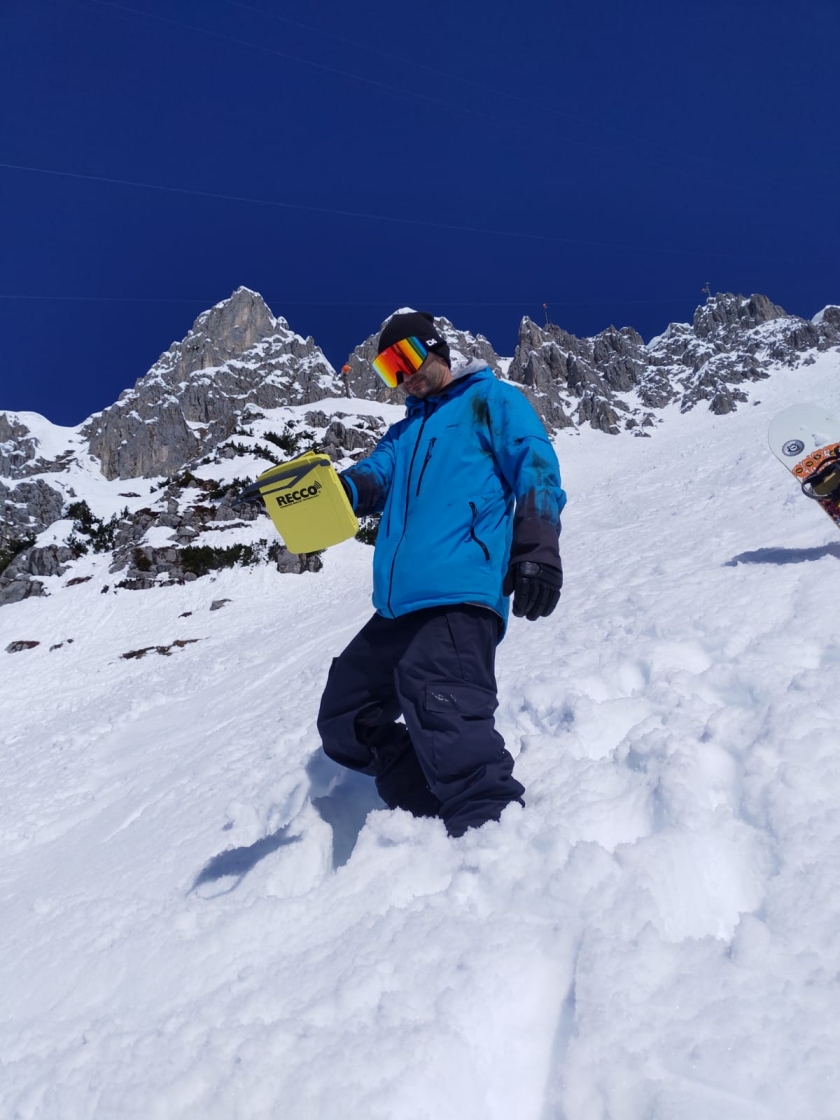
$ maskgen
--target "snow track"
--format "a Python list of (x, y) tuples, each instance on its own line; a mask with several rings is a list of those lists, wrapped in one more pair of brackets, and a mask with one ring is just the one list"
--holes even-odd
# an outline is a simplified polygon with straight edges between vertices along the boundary
[[(840, 406), (838, 356), (828, 354), (806, 371), (778, 371), (761, 389), (761, 403), (726, 417), (670, 414), (651, 440), (566, 432), (557, 440), (569, 501), (562, 544), (567, 586), (555, 616), (534, 625), (515, 619), (499, 653), (499, 723), (527, 789), (527, 808), (453, 842), (438, 823), (383, 811), (368, 780), (341, 772), (318, 754), (314, 718), (329, 662), (368, 616), (370, 550), (352, 541), (330, 551), (323, 574), (281, 577), (268, 568), (229, 571), (182, 587), (101, 595), (104, 577), (0, 610), (0, 651), (17, 639), (42, 644), (4, 658), (0, 887), (4, 901), (0, 982), (0, 1114), (17, 1120), (158, 1118), (334, 1120), (831, 1120), (838, 1115), (840, 799), (837, 597), (840, 541), (827, 518), (804, 499), (766, 449), (767, 420), (793, 398)], [(127, 660), (122, 653), (177, 641), (193, 643)]]

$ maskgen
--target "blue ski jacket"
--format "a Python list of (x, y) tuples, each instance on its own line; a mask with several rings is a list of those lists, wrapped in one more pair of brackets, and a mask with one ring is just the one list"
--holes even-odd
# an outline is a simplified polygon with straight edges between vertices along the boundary
[(556, 456), (537, 413), (519, 389), (499, 381), (487, 366), (474, 362), (440, 394), (423, 400), (407, 397), (407, 416), (388, 430), (369, 458), (341, 473), (357, 515), (382, 514), (375, 546), (373, 604), (379, 614), (390, 618), (433, 606), (470, 603), (489, 607), (507, 621), (508, 601), (501, 588), (511, 560), (529, 560), (557, 566), (560, 514), (566, 502)]

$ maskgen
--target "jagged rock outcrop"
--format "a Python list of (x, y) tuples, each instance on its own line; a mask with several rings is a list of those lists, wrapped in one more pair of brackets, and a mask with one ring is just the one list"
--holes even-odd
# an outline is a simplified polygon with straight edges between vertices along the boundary
[[(172, 477), (149, 505), (102, 520), (83, 503), (70, 502), (40, 479), (20, 481), (8, 493), (16, 500), (7, 503), (7, 509), (20, 509), (19, 537), (0, 559), (8, 565), (0, 571), (0, 605), (45, 593), (43, 578), (64, 575), (72, 562), (91, 551), (106, 553), (114, 587), (136, 590), (187, 582), (225, 566), (272, 563), (281, 574), (321, 570), (320, 556), (291, 554), (278, 539), (261, 505), (231, 506), (245, 482), (240, 478), (228, 484), (195, 476), (189, 468)], [(385, 429), (382, 418), (312, 410), (300, 420), (289, 420), (282, 432), (264, 430), (261, 436), (243, 428), (201, 462), (216, 466), (230, 460), (247, 459), (251, 470), (254, 457), (265, 460), (264, 467), (305, 450), (322, 450), (334, 460), (357, 459), (368, 455)], [(31, 542), (36, 532), (63, 517), (68, 517), (65, 543), (38, 547)], [(266, 533), (255, 543), (241, 544), (235, 530), (264, 517)], [(42, 520), (35, 524), (36, 511)]]
[(829, 327), (840, 329), (840, 306), (833, 305), (829, 305), (812, 318), (812, 323), (819, 328), (824, 324), (828, 324)]
[(0, 481), (0, 509), (2, 513), (0, 520), (0, 547), (6, 546), (10, 541), (35, 536), (61, 517), (65, 501), (64, 495), (41, 479), (30, 481), (21, 481), (12, 489)]
[(0, 413), (0, 477), (15, 478), (20, 476), (20, 471), (37, 455), (37, 444), (31, 432), (20, 419), (7, 413)]
[(750, 297), (723, 295), (719, 293), (713, 298), (709, 298), (705, 304), (697, 308), (693, 320), (693, 329), (698, 338), (717, 338), (729, 336), (733, 330), (750, 330), (765, 323), (788, 317), (783, 308), (774, 304), (765, 295), (755, 294)]
[(348, 418), (348, 414), (341, 412), (335, 412), (330, 419), (322, 412), (306, 412), (304, 420), (313, 427), (325, 429), (324, 435), (319, 442), (325, 453), (335, 461), (347, 457), (357, 460), (369, 454), (384, 433), (385, 425), (381, 418), (369, 416), (353, 417), (354, 423), (346, 426), (342, 421)]
[[(2, 526), (8, 540), (0, 540), (0, 605), (46, 594), (44, 578), (66, 574), (68, 566), (88, 552), (105, 553), (113, 583), (106, 586), (134, 590), (187, 582), (225, 566), (271, 563), (283, 574), (320, 570), (322, 560), (316, 555), (301, 556), (290, 552), (280, 543), (261, 506), (246, 505), (233, 509), (231, 503), (246, 481), (239, 477), (227, 484), (197, 476), (189, 468), (174, 475), (149, 505), (107, 518), (98, 517), (64, 481), (60, 492), (40, 478), (19, 480), (0, 487), (5, 502)], [(322, 450), (334, 460), (362, 458), (370, 453), (385, 428), (380, 417), (311, 410), (301, 419), (290, 418), (275, 431), (263, 415), (259, 434), (244, 426), (199, 463), (216, 467), (223, 463), (246, 459), (245, 474), (254, 475), (254, 459), (265, 461), (257, 471), (305, 450)], [(65, 516), (64, 543), (37, 546), (33, 540), (37, 533)], [(265, 516), (265, 535), (255, 542), (242, 544), (236, 530)], [(139, 497), (136, 493), (127, 492), (120, 497)], [(89, 581), (89, 576), (65, 584)]]
[(81, 448), (76, 429), (65, 429), (70, 446), (59, 454), (46, 459), (41, 453), (39, 437), (23, 422), (21, 417), (12, 413), (0, 413), (0, 477), (16, 479), (44, 473), (59, 473), (65, 470)]
[[(280, 573), (319, 571), (323, 563), (317, 555), (299, 555), (288, 551), (277, 539), (261, 504), (231, 505), (242, 487), (241, 483), (227, 487), (186, 472), (171, 479), (153, 504), (121, 519), (116, 528), (110, 573), (122, 575), (116, 586), (136, 590), (166, 583), (190, 582), (206, 571), (236, 563), (244, 564), (271, 561)], [(289, 455), (308, 450), (323, 450), (335, 461), (346, 458), (360, 459), (371, 452), (385, 427), (378, 417), (356, 417), (339, 411), (331, 416), (313, 410), (304, 415), (304, 423), (325, 432), (319, 437), (307, 429), (292, 428), (279, 438), (289, 440)], [(223, 544), (225, 534), (238, 529), (265, 516), (265, 536), (255, 545)], [(248, 445), (240, 441), (218, 447), (216, 462), (248, 453)], [(202, 536), (210, 531), (217, 543), (208, 547)], [(253, 437), (252, 446), (267, 452), (268, 447), (258, 442), (259, 437)], [(149, 537), (166, 537), (163, 544), (149, 544)]]
[(614, 435), (623, 427), (641, 434), (654, 423), (655, 412), (676, 400), (684, 412), (705, 401), (713, 413), (726, 414), (747, 398), (742, 385), (767, 377), (773, 364), (793, 365), (814, 360), (810, 352), (840, 345), (840, 309), (828, 308), (811, 322), (791, 315), (762, 295), (744, 296), (728, 293), (715, 295), (696, 311), (692, 324), (673, 322), (663, 334), (646, 344), (634, 329), (610, 327), (593, 338), (579, 338), (550, 323), (543, 328), (527, 318), (521, 322), (518, 345), (507, 376), (521, 384), (548, 426), (555, 429), (582, 422)]
[[(526, 316), (520, 324), (518, 343), (508, 373), (509, 378), (523, 385), (529, 398), (548, 427), (555, 429), (574, 425), (573, 413), (585, 402), (586, 419), (597, 426), (603, 425), (608, 432), (615, 426), (616, 416), (608, 402), (612, 394), (597, 373), (591, 340), (578, 338), (556, 325), (548, 323), (543, 328)], [(602, 406), (599, 410), (595, 402), (600, 402)]]
[(112, 406), (92, 418), (83, 429), (93, 455), (100, 459), (102, 472), (108, 479), (169, 475), (212, 449), (233, 432), (250, 405), (256, 410), (312, 402), (341, 394), (342, 388), (334, 370), (312, 338), (303, 339), (290, 330), (284, 318), (275, 318), (260, 295), (241, 287), (232, 296), (198, 317), (188, 335), (180, 342), (173, 343), (148, 372)]
[(44, 584), (38, 577), (47, 577), (64, 574), (70, 562), (76, 558), (76, 554), (68, 545), (50, 545), (43, 547), (31, 547), (15, 557), (0, 574), (0, 606), (30, 597), (44, 595)]
[(721, 414), (732, 411), (736, 404), (747, 399), (741, 385), (767, 378), (773, 365), (782, 364), (792, 367), (815, 360), (809, 351), (826, 349), (840, 344), (840, 327), (828, 321), (818, 324), (789, 314), (762, 295), (743, 296), (727, 293), (714, 296), (696, 310), (692, 324), (672, 324), (664, 334), (647, 345), (651, 363), (665, 375), (673, 386), (683, 412), (707, 401), (711, 411)]
[[(379, 330), (354, 349), (347, 359), (348, 372), (341, 372), (346, 396), (395, 403), (400, 403), (404, 399), (400, 390), (393, 391), (385, 387), (371, 365), (377, 353), (377, 341), (386, 320), (381, 325)], [(445, 317), (435, 318), (435, 326), (449, 344), (452, 363), (477, 357), (485, 361), (497, 375), (501, 374), (502, 366), (498, 355), (490, 342), (482, 335), (474, 335), (458, 329)], [(414, 310), (410, 308), (400, 308), (397, 313)]]
[[(274, 562), (277, 570), (284, 573), (321, 570), (322, 564), (318, 555), (299, 555), (291, 553), (277, 539), (269, 540), (273, 533), (266, 518), (266, 536), (255, 545), (201, 545), (200, 536), (210, 530), (218, 536), (258, 519), (264, 512), (255, 505), (245, 505), (234, 510), (231, 505), (238, 488), (225, 492), (220, 500), (208, 499), (207, 494), (215, 485), (191, 477), (182, 483), (175, 479), (169, 483), (154, 506), (139, 510), (132, 516), (121, 520), (117, 530), (110, 572), (121, 577), (115, 586), (135, 590), (141, 590), (167, 584), (189, 582), (210, 571), (237, 563)], [(168, 531), (169, 541), (161, 545), (150, 545), (144, 540), (152, 529)]]
[(552, 324), (541, 327), (526, 317), (521, 323), (518, 344), (508, 374), (509, 378), (523, 385), (530, 400), (550, 428), (557, 429), (583, 422), (609, 433), (618, 432), (619, 414), (629, 407), (617, 394), (628, 393), (640, 386), (646, 366), (644, 341), (633, 328), (609, 328), (593, 338), (579, 338)]

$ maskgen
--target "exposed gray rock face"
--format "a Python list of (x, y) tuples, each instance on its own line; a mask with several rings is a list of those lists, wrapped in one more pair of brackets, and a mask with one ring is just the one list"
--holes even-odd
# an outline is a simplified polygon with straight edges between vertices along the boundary
[(345, 425), (342, 421), (348, 418), (347, 413), (334, 413), (329, 420), (323, 413), (306, 413), (305, 420), (317, 427), (325, 427), (326, 431), (321, 442), (327, 455), (335, 461), (348, 457), (356, 460), (368, 456), (378, 442), (384, 432), (384, 423), (379, 417), (353, 417), (355, 424)]
[[(389, 390), (374, 371), (372, 363), (377, 353), (377, 340), (387, 318), (375, 333), (371, 335), (350, 354), (346, 364), (350, 369), (341, 373), (345, 394), (349, 396), (392, 403), (400, 403), (404, 398), (402, 390)], [(491, 343), (483, 335), (475, 335), (459, 330), (445, 317), (435, 318), (435, 326), (450, 345), (450, 354), (453, 364), (462, 359), (481, 358), (499, 377), (502, 368), (499, 357)], [(400, 311), (411, 310), (401, 307)]]
[(698, 338), (707, 338), (729, 334), (732, 328), (749, 330), (766, 322), (788, 317), (784, 309), (774, 304), (764, 295), (754, 294), (748, 300), (742, 296), (718, 295), (714, 299), (709, 298), (706, 304), (696, 309), (693, 321), (694, 332)]
[[(10, 413), (0, 413), (0, 605), (44, 593), (43, 583), (34, 577), (52, 574), (58, 568), (53, 548), (37, 549), (31, 546), (36, 536), (61, 518), (67, 500), (63, 483), (56, 476), (56, 486), (33, 476), (44, 473), (58, 476), (73, 461), (81, 447), (77, 432), (71, 429), (68, 435), (69, 448), (57, 458), (47, 459), (42, 455), (39, 439), (19, 417)], [(2, 568), (11, 555), (11, 562)]]
[(67, 566), (76, 556), (72, 549), (63, 545), (51, 545), (44, 547), (32, 547), (18, 554), (0, 574), (0, 605), (44, 594), (44, 584), (35, 577), (46, 577), (63, 574), (67, 570)]
[[(644, 341), (633, 328), (609, 328), (593, 338), (578, 338), (552, 323), (542, 328), (526, 317), (520, 327), (519, 342), (508, 373), (509, 378), (522, 384), (536, 409), (550, 428), (557, 429), (583, 423), (610, 433), (618, 432), (619, 412), (627, 411), (628, 407), (618, 394), (631, 392), (641, 385), (646, 367)], [(660, 387), (651, 394), (664, 403), (668, 398)]]
[(20, 471), (37, 455), (37, 443), (27, 427), (14, 415), (3, 412), (0, 416), (0, 476), (9, 478), (20, 477)]
[[(231, 506), (239, 487), (226, 492), (220, 500), (206, 496), (213, 485), (193, 479), (182, 485), (175, 479), (167, 486), (154, 506), (142, 509), (119, 523), (110, 572), (123, 574), (117, 586), (133, 590), (149, 589), (162, 583), (185, 583), (228, 564), (273, 561), (280, 572), (319, 571), (323, 564), (317, 555), (300, 555), (291, 553), (278, 541), (270, 541), (273, 531), (263, 510), (256, 505), (243, 505), (233, 510)], [(236, 529), (261, 517), (266, 517), (266, 535), (257, 546), (236, 553), (237, 545), (209, 547), (200, 545), (200, 536), (210, 528), (218, 533)], [(150, 529), (169, 529), (169, 543), (152, 547), (143, 541)]]
[(170, 347), (147, 373), (111, 407), (91, 418), (83, 430), (90, 442), (90, 453), (100, 459), (102, 472), (109, 479), (172, 474), (192, 460), (208, 452), (229, 436), (248, 410), (306, 403), (341, 394), (342, 388), (333, 369), (311, 337), (305, 340), (291, 331), (285, 320), (274, 317), (260, 295), (241, 287), (231, 297), (199, 316), (186, 338)]
[(32, 579), (25, 575), (13, 580), (6, 578), (7, 569), (0, 578), (0, 606), (21, 601), (30, 597), (41, 597), (44, 593), (44, 587), (42, 582)]
[(0, 509), (2, 513), (0, 520), (0, 548), (13, 540), (35, 536), (61, 517), (65, 501), (64, 495), (41, 479), (22, 481), (10, 488), (0, 480)]
[(44, 547), (33, 547), (14, 561), (9, 567), (24, 571), (32, 575), (46, 577), (65, 574), (69, 563), (76, 558), (76, 554), (70, 547), (63, 545), (49, 545)]
[[(282, 574), (321, 570), (322, 562), (318, 554), (301, 555), (290, 552), (277, 539), (263, 507), (258, 504), (232, 505), (242, 484), (226, 489), (213, 482), (195, 478), (188, 472), (170, 480), (153, 504), (121, 520), (117, 528), (110, 572), (122, 574), (117, 586), (135, 590), (167, 583), (190, 582), (203, 573), (231, 563), (249, 564), (270, 561)], [(326, 431), (314, 446), (325, 451), (332, 459), (361, 458), (369, 454), (381, 435), (385, 424), (378, 418), (335, 413), (330, 416), (314, 410), (305, 414), (305, 423)], [(210, 530), (217, 541), (223, 534), (264, 518), (266, 535), (254, 546), (236, 552), (237, 545), (216, 544), (212, 550), (202, 545), (202, 535)], [(167, 543), (150, 545), (146, 539), (161, 529), (169, 531)], [(313, 447), (314, 432), (304, 437), (302, 433), (295, 454)], [(218, 458), (226, 458), (230, 444), (217, 449)]]
[[(23, 548), (0, 574), (0, 605), (47, 593), (42, 579), (66, 574), (67, 568), (81, 553), (103, 551), (108, 555), (110, 573), (118, 578), (115, 587), (136, 590), (187, 582), (225, 566), (270, 563), (281, 573), (317, 572), (323, 566), (319, 555), (294, 555), (278, 540), (261, 505), (245, 505), (232, 509), (232, 502), (244, 484), (241, 479), (226, 488), (215, 481), (197, 478), (188, 470), (175, 474), (147, 506), (109, 519), (100, 518), (91, 510), (87, 519), (77, 510), (65, 544)], [(266, 458), (265, 468), (283, 458), (312, 449), (324, 451), (334, 460), (363, 458), (371, 452), (385, 428), (384, 421), (377, 417), (313, 410), (304, 414), (304, 424), (323, 431), (321, 435), (291, 420), (277, 437), (282, 446), (245, 429), (215, 449), (213, 462), (247, 457), (246, 472), (253, 472), (253, 457)], [(1, 488), (6, 500), (3, 528), (11, 543), (2, 559), (7, 561), (13, 548), (66, 515), (68, 500), (76, 495), (64, 482), (65, 496), (38, 478), (17, 481)], [(237, 528), (263, 518), (266, 534), (250, 546), (238, 544)], [(88, 576), (64, 583), (67, 588), (92, 577)], [(224, 541), (229, 529), (231, 542)]]
[(832, 305), (828, 305), (813, 318), (812, 323), (819, 327), (824, 323), (836, 328), (840, 329), (840, 306)]
[(818, 325), (787, 313), (762, 295), (747, 297), (726, 293), (710, 298), (705, 305), (696, 310), (692, 327), (673, 323), (664, 334), (650, 343), (648, 349), (652, 365), (663, 372), (673, 386), (683, 412), (704, 401), (717, 415), (732, 411), (736, 403), (747, 399), (741, 385), (766, 378), (775, 363), (793, 367), (813, 361), (812, 350), (824, 350), (840, 344), (840, 328), (827, 321)]
[(82, 447), (76, 430), (70, 429), (68, 435), (69, 447), (56, 457), (47, 459), (40, 454), (39, 440), (22, 421), (20, 417), (12, 413), (0, 413), (0, 477), (16, 479), (43, 473), (58, 473), (65, 470)]
[(521, 323), (519, 341), (508, 376), (522, 385), (547, 425), (554, 429), (582, 422), (614, 435), (623, 427), (641, 434), (654, 423), (655, 411), (677, 400), (684, 412), (705, 401), (714, 414), (727, 414), (748, 398), (742, 385), (766, 378), (773, 363), (797, 364), (814, 360), (810, 352), (840, 345), (840, 309), (827, 308), (812, 322), (790, 315), (761, 295), (746, 296), (718, 294), (697, 310), (692, 324), (671, 324), (664, 334), (646, 344), (634, 329), (610, 327), (592, 339), (580, 339), (551, 324), (543, 328), (526, 318)]

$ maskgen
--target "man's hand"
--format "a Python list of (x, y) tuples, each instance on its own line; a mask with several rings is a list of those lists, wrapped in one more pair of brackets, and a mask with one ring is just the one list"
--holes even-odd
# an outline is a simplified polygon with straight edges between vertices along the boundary
[(503, 595), (514, 595), (512, 607), (514, 616), (525, 617), (530, 621), (549, 616), (557, 606), (563, 582), (562, 567), (558, 556), (558, 566), (554, 567), (536, 563), (531, 561), (523, 561), (512, 563), (504, 580)]

